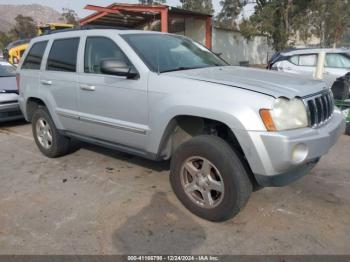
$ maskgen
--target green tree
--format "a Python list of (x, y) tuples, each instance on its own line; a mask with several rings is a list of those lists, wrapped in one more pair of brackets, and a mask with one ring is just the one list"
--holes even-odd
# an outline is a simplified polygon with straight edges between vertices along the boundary
[(237, 26), (236, 20), (241, 12), (242, 12), (243, 6), (247, 4), (247, 0), (220, 0), (221, 10), (219, 14), (217, 15), (216, 20), (216, 24), (225, 28), (238, 29), (238, 24)]
[(65, 22), (69, 24), (78, 25), (79, 23), (79, 19), (77, 14), (74, 10), (66, 8), (63, 8), (62, 11), (62, 15), (61, 13), (62, 18)]
[(346, 0), (335, 0), (331, 1), (323, 0), (311, 0), (310, 3), (309, 21), (312, 27), (312, 33), (320, 38), (320, 46), (325, 47), (336, 46), (345, 36), (350, 25), (350, 1)]
[(285, 48), (292, 44), (288, 41), (300, 33), (300, 28), (306, 26), (307, 28), (311, 25), (302, 21), (301, 17), (303, 18), (305, 13), (309, 11), (310, 0), (256, 0), (255, 10), (252, 16), (248, 19), (243, 21), (240, 25), (240, 29), (243, 35), (248, 38), (256, 34), (264, 34), (268, 36), (275, 50), (280, 50)]
[(182, 8), (188, 10), (202, 13), (209, 14), (213, 14), (214, 12), (213, 5), (211, 0), (180, 0), (181, 4), (182, 4)]
[(146, 5), (159, 4), (165, 4), (166, 2), (166, 0), (139, 0), (139, 3), (142, 4)]
[(37, 35), (37, 28), (35, 23), (32, 17), (20, 15), (18, 15), (15, 19), (16, 23), (14, 27), (10, 30), (10, 34), (16, 39), (20, 39), (31, 38)]
[(0, 32), (0, 49), (3, 50), (4, 50), (4, 49), (9, 43), (13, 41), (12, 37), (10, 35), (3, 32)]
[(239, 27), (243, 35), (247, 38), (249, 38), (256, 34), (264, 34), (268, 36), (273, 46), (276, 50), (280, 50), (294, 44), (291, 40), (298, 36), (305, 41), (312, 35), (319, 37), (321, 46), (334, 46), (343, 39), (350, 25), (350, 0), (334, 0), (330, 1), (326, 0), (255, 0), (255, 10), (253, 14), (249, 19), (243, 20)]

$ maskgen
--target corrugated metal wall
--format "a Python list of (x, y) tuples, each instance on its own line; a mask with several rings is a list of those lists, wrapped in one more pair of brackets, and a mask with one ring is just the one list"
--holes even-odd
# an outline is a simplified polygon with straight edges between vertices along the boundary
[(274, 52), (268, 45), (267, 37), (263, 36), (254, 36), (251, 40), (247, 41), (239, 32), (235, 31), (227, 30), (213, 27), (213, 51), (217, 53), (222, 53), (222, 57), (228, 62), (233, 65), (238, 65), (244, 61), (249, 61), (249, 64), (266, 64), (268, 60)]

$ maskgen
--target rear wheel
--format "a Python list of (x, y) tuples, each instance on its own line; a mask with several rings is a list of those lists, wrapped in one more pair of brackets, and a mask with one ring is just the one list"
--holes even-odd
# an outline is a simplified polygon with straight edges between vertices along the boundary
[(36, 110), (33, 116), (32, 121), (32, 129), (34, 138), (37, 145), (40, 151), (47, 157), (54, 158), (62, 156), (68, 153), (70, 149), (70, 139), (67, 137), (60, 134), (53, 122), (48, 111), (45, 107), (41, 107)]
[(245, 205), (252, 191), (252, 185), (243, 164), (235, 151), (223, 140), (217, 137), (204, 135), (196, 137), (182, 144), (175, 152), (171, 161), (171, 172), (170, 179), (172, 187), (175, 193), (184, 206), (193, 213), (205, 219), (212, 221), (224, 221), (236, 215)]

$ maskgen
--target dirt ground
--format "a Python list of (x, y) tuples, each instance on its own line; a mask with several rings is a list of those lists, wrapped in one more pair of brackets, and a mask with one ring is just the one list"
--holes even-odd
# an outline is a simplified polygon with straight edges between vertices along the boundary
[(224, 223), (211, 223), (192, 215), (177, 200), (170, 187), (168, 179), (169, 169), (168, 163), (158, 163), (86, 144), (70, 155), (57, 159), (48, 159), (39, 152), (33, 140), (30, 125), (23, 122), (10, 123), (0, 125), (0, 254), (260, 254), (350, 254), (350, 137), (342, 136), (337, 144), (309, 175), (290, 185), (282, 188), (267, 188), (254, 193), (244, 210), (236, 217)]

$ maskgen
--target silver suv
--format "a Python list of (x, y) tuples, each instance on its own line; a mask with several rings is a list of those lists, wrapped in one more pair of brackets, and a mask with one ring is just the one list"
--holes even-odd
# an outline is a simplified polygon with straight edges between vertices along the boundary
[(331, 87), (335, 80), (340, 77), (350, 72), (350, 50), (346, 49), (316, 48), (313, 49), (309, 48), (304, 49), (295, 49), (285, 50), (277, 53), (273, 55), (268, 64), (268, 69), (275, 70), (298, 75), (305, 76), (311, 78), (315, 75), (317, 61), (320, 53), (325, 52), (326, 53), (323, 78), (327, 85)]
[(33, 134), (37, 145), (42, 153), (49, 157), (57, 157), (68, 154), (71, 138), (77, 139), (159, 161), (171, 159), (170, 181), (173, 189), (179, 199), (190, 211), (203, 218), (214, 221), (223, 221), (235, 215), (243, 208), (255, 186), (283, 186), (308, 173), (318, 161), (334, 144), (345, 128), (344, 117), (334, 106), (331, 92), (319, 81), (297, 79), (287, 74), (230, 66), (202, 45), (182, 36), (152, 32), (137, 31), (95, 30), (77, 30), (38, 37), (32, 40), (19, 66), (20, 106), (26, 119), (32, 122)]

